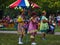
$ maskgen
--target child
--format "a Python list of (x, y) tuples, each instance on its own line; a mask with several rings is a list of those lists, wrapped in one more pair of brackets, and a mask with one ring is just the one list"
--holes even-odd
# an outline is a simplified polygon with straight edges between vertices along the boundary
[(28, 27), (29, 25), (27, 20), (25, 20), (24, 25), (25, 32), (26, 42), (26, 44), (29, 40), (27, 32), (28, 32)]
[(32, 45), (36, 45), (35, 40), (35, 36), (37, 32), (37, 26), (36, 19), (36, 15), (34, 13), (33, 18), (32, 16), (29, 23), (28, 32), (29, 34), (30, 32), (30, 36), (32, 43)]
[(52, 19), (49, 23), (49, 29), (48, 33), (54, 34), (54, 32), (56, 24), (55, 22), (52, 22)]
[(28, 21), (25, 21), (24, 24), (25, 34), (27, 34), (28, 28)]
[(42, 13), (42, 15), (40, 23), (40, 30), (42, 34), (42, 39), (45, 40), (45, 36), (46, 36), (47, 29), (49, 29), (48, 23), (48, 19), (45, 17), (46, 13), (44, 10)]
[(23, 44), (22, 40), (24, 35), (25, 35), (24, 27), (22, 26), (24, 26), (24, 22), (22, 17), (20, 15), (17, 20), (18, 24), (18, 28), (19, 38), (19, 44)]

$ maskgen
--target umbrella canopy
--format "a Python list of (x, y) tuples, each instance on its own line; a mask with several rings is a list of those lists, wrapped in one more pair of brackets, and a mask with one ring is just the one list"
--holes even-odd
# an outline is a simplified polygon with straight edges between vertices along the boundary
[(10, 8), (14, 8), (18, 6), (17, 5), (22, 1), (20, 0), (18, 0), (9, 5)]
[(19, 3), (18, 7), (23, 7), (23, 8), (31, 6), (30, 5), (28, 1), (29, 0), (21, 0), (21, 3)]
[(41, 8), (35, 3), (31, 3), (31, 6), (34, 8)]
[(28, 1), (29, 0), (18, 0), (16, 1), (10, 5), (8, 6), (11, 8), (19, 7), (26, 8), (24, 7), (29, 7), (30, 5)]

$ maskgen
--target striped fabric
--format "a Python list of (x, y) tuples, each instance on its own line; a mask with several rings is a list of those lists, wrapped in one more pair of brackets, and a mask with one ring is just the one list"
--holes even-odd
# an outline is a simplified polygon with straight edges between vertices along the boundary
[(8, 6), (11, 8), (20, 7), (25, 8), (30, 6), (29, 2), (27, 1), (29, 0), (18, 0), (16, 1), (10, 5)]

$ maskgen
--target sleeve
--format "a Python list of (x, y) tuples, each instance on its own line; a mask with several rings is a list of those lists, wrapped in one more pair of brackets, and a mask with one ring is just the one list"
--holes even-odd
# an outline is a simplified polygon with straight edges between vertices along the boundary
[(44, 20), (45, 18), (46, 17), (42, 16), (41, 20)]
[(43, 15), (41, 20), (49, 20), (44, 16)]

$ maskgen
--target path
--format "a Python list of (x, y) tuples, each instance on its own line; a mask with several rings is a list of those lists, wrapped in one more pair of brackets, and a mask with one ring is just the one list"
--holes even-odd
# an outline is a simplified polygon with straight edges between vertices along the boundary
[[(0, 33), (8, 33), (13, 34), (17, 34), (17, 31), (0, 31)], [(55, 32), (55, 35), (60, 35), (60, 32)], [(41, 34), (41, 32), (36, 32), (39, 34)]]

